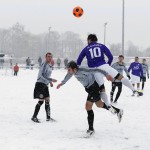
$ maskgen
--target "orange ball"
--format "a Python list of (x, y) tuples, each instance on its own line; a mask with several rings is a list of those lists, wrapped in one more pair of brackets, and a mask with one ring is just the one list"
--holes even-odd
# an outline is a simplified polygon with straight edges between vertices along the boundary
[(84, 12), (82, 8), (79, 6), (75, 7), (73, 10), (73, 14), (74, 16), (79, 18), (80, 17), (82, 16)]

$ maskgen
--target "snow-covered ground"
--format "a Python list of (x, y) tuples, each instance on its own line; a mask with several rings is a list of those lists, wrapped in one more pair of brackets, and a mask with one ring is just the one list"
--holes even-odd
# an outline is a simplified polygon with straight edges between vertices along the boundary
[[(51, 101), (52, 117), (56, 119), (57, 123), (46, 122), (46, 117), (44, 108), (44, 104), (41, 108), (38, 118), (40, 118), (42, 123), (38, 124), (35, 123), (30, 120), (34, 110), (35, 105), (38, 101), (33, 99), (33, 91), (38, 71), (39, 70), (21, 70), (18, 77), (11, 76), (11, 71), (7, 70), (0, 70), (0, 116), (0, 150), (150, 150), (150, 97), (150, 81), (147, 82), (143, 97), (131, 97), (131, 91), (124, 87), (117, 107), (124, 108), (124, 114), (122, 122), (118, 123), (117, 117), (112, 115), (111, 113), (103, 109), (99, 109), (94, 106), (95, 118), (94, 128), (96, 132), (94, 136), (88, 139), (82, 138), (88, 126), (87, 123), (87, 114), (84, 108), (87, 94), (82, 86), (74, 77), (65, 85), (61, 89), (57, 90), (56, 88), (57, 82), (52, 89), (50, 87)], [(62, 80), (67, 71), (63, 70), (54, 70), (52, 76), (54, 78), (58, 79), (58, 83)], [(111, 86), (110, 82), (106, 82), (107, 93), (109, 94)]]

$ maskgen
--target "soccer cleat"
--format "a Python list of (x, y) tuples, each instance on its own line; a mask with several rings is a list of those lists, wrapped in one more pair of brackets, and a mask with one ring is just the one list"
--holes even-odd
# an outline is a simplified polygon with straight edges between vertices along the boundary
[(123, 110), (121, 108), (118, 114), (117, 112), (117, 118), (118, 116), (119, 124), (122, 120), (123, 114)]
[(143, 92), (141, 91), (133, 91), (133, 95), (132, 96), (134, 96), (136, 94), (138, 94), (138, 96), (143, 96)]
[(141, 91), (137, 91), (138, 96), (143, 96), (143, 92)]
[(89, 137), (95, 133), (95, 131), (93, 130), (87, 130), (86, 135), (87, 133), (86, 137)]
[(55, 122), (56, 122), (56, 120), (52, 118), (47, 118), (46, 121)]
[(35, 117), (32, 117), (31, 119), (33, 122), (40, 123), (39, 119)]
[(116, 114), (117, 113), (115, 109), (111, 106), (108, 106), (108, 110), (113, 114)]

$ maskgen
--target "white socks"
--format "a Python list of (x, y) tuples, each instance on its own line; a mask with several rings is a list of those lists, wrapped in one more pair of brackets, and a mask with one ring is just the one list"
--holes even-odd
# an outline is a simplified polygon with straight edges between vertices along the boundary
[(132, 91), (136, 91), (132, 84), (131, 83), (127, 78), (122, 78), (121, 81), (123, 84), (124, 85), (131, 89)]
[(107, 96), (106, 92), (101, 92), (100, 95), (101, 93), (101, 98), (107, 106), (110, 106), (110, 103)]

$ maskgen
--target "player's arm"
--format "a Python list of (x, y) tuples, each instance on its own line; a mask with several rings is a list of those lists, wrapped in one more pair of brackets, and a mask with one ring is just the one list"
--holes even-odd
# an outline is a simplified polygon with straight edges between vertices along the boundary
[(45, 63), (42, 70), (41, 71), (41, 78), (45, 79), (43, 80), (47, 80), (51, 83), (50, 84), (53, 82), (57, 82), (57, 80), (52, 78), (47, 77), (46, 74), (46, 67), (47, 63)]
[(126, 64), (124, 64), (124, 70), (126, 74), (130, 81), (130, 75), (127, 69)]
[(110, 66), (113, 60), (113, 56), (109, 49), (104, 45), (104, 53), (107, 57), (108, 58), (108, 62), (107, 62)]
[(83, 49), (79, 55), (78, 59), (77, 60), (77, 65), (80, 66), (85, 56), (85, 49)]
[(149, 68), (147, 64), (146, 70), (148, 79), (149, 79)]
[(73, 75), (74, 74), (70, 74), (68, 73), (60, 84), (57, 85), (57, 89), (58, 89), (66, 83)]
[(144, 77), (143, 72), (143, 68), (141, 64), (140, 65), (140, 70), (142, 79)]
[(132, 68), (132, 63), (131, 63), (128, 69), (129, 74), (130, 72), (130, 71)]

